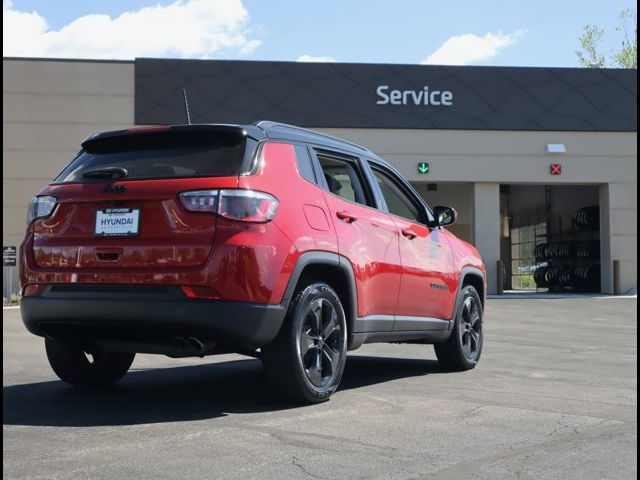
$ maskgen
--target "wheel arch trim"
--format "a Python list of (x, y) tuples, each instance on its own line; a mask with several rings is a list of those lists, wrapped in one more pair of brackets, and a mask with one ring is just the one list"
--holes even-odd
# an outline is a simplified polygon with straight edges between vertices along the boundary
[(486, 285), (484, 273), (479, 268), (472, 266), (466, 266), (461, 269), (453, 314), (451, 319), (449, 328), (453, 329), (457, 312), (458, 312), (462, 291), (465, 286), (465, 279), (468, 277), (474, 277), (481, 281), (483, 286), (483, 292), (478, 292), (481, 302), (482, 309), (484, 310), (486, 295)]
[(346, 319), (349, 335), (351, 336), (357, 315), (358, 309), (358, 300), (355, 279), (355, 274), (350, 261), (346, 258), (336, 253), (320, 251), (308, 251), (300, 255), (291, 274), (282, 300), (281, 305), (286, 311), (295, 293), (296, 289), (304, 271), (307, 267), (319, 265), (333, 267), (347, 279), (345, 286), (349, 295), (349, 303), (348, 307), (349, 314)]

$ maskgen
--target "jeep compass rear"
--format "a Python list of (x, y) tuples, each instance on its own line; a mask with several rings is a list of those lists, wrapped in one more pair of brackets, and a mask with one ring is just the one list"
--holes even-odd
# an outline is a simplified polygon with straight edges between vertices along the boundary
[[(348, 350), (371, 341), (418, 341), (438, 344), (436, 352), (443, 363), (462, 370), (476, 366), (481, 351), (484, 268), (475, 250), (442, 228), (455, 220), (455, 211), (444, 206), (431, 211), (396, 173), (369, 152), (335, 139), (270, 121), (251, 125), (191, 125), (141, 128), (97, 134), (82, 142), (82, 150), (52, 183), (42, 189), (29, 205), (26, 237), (21, 247), (22, 318), (30, 332), (44, 337), (47, 355), (55, 373), (63, 380), (77, 386), (113, 384), (127, 372), (137, 352), (182, 357), (234, 352), (261, 357), (266, 375), (279, 392), (306, 402), (324, 401), (338, 388)], [(416, 205), (394, 213), (395, 188)], [(428, 282), (434, 287), (424, 291), (429, 308), (410, 300)], [(432, 240), (445, 247), (437, 259), (425, 249)], [(404, 274), (408, 303), (402, 309), (400, 285)], [(416, 265), (402, 265), (403, 255)]]

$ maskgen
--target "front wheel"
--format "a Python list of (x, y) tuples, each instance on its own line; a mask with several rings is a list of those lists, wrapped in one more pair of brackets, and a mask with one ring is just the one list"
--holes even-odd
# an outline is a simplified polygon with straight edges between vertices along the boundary
[(121, 379), (127, 372), (133, 361), (135, 354), (123, 353), (109, 353), (93, 349), (86, 349), (79, 345), (55, 340), (47, 337), (45, 341), (46, 354), (52, 369), (61, 380), (72, 385), (80, 387), (94, 387), (110, 385)]
[(346, 317), (338, 295), (328, 284), (318, 282), (310, 285), (300, 291), (291, 303), (284, 323), (276, 339), (269, 345), (262, 348), (262, 361), (264, 373), (274, 390), (290, 399), (307, 403), (317, 403), (327, 400), (338, 387), (343, 373), (346, 360), (347, 344)]
[(483, 310), (480, 298), (474, 287), (469, 285), (462, 289), (454, 319), (454, 329), (447, 341), (439, 344), (434, 345), (437, 358), (444, 368), (452, 370), (469, 370), (476, 366), (481, 356), (484, 335), (483, 320)]

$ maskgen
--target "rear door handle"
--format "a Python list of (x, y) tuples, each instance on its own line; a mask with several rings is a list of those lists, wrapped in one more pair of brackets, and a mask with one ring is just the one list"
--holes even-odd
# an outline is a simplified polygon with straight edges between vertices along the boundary
[(337, 213), (336, 211), (336, 216), (341, 220), (347, 223), (352, 223), (356, 221), (357, 219), (358, 218), (346, 211), (338, 211)]
[(406, 228), (405, 229), (401, 229), (401, 231), (402, 235), (410, 240), (414, 239), (417, 235), (417, 234), (410, 229)]

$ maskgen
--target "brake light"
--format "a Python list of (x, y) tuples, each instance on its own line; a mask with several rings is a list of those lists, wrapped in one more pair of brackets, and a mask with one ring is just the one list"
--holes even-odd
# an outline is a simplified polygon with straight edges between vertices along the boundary
[(236, 190), (227, 189), (223, 190), (207, 190), (183, 192), (179, 196), (181, 203), (187, 210), (195, 212), (213, 213), (230, 220), (255, 223), (265, 223), (271, 221), (275, 216), (279, 203), (277, 199), (268, 193), (250, 190)]
[(223, 217), (228, 219), (246, 222), (263, 223), (268, 222), (273, 219), (277, 210), (279, 203), (277, 199), (271, 195), (266, 193), (249, 190), (222, 190), (220, 194), (218, 210), (218, 214)]
[(179, 195), (179, 198), (184, 208), (194, 212), (217, 213), (218, 209), (219, 190), (203, 190), (201, 191), (192, 191), (184, 192)]
[(28, 206), (27, 217), (27, 223), (28, 225), (37, 219), (49, 217), (57, 204), (57, 198), (52, 196), (37, 196), (32, 198)]
[(171, 126), (160, 125), (162, 126), (157, 126), (137, 127), (131, 128), (124, 130), (128, 133), (134, 134), (139, 133), (161, 132), (165, 132), (171, 129)]

